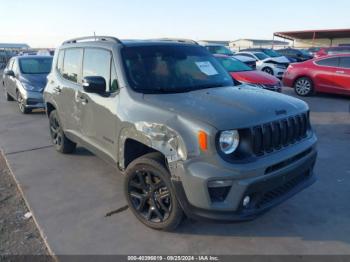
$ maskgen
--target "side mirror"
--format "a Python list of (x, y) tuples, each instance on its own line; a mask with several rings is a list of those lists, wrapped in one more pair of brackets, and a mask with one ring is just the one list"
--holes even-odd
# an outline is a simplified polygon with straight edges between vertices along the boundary
[(10, 70), (5, 70), (4, 73), (6, 76), (15, 77), (15, 75), (14, 71)]
[(84, 77), (82, 82), (84, 91), (88, 93), (93, 93), (102, 94), (106, 92), (106, 82), (104, 78), (99, 76), (87, 76), (89, 77)]

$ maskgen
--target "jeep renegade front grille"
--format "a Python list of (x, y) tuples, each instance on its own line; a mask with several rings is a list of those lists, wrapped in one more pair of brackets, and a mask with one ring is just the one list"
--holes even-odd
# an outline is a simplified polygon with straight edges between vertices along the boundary
[(255, 155), (260, 156), (274, 151), (295, 143), (301, 140), (307, 136), (307, 132), (309, 128), (309, 118), (307, 113), (298, 115), (277, 121), (253, 127), (251, 130), (251, 138), (252, 150)]

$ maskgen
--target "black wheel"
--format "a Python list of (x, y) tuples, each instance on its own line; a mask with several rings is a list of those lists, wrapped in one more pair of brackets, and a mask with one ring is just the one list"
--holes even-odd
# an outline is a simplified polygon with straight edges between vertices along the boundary
[(59, 118), (56, 110), (53, 110), (50, 114), (49, 119), (50, 127), (50, 131), (52, 142), (53, 143), (56, 150), (64, 154), (66, 154), (74, 152), (76, 148), (76, 143), (73, 142), (66, 137), (61, 126)]
[(6, 97), (6, 101), (13, 101), (15, 100), (11, 97), (13, 96), (10, 96), (6, 91), (5, 95)]
[(274, 74), (273, 70), (269, 67), (266, 67), (262, 69), (262, 71), (267, 73), (271, 75), (275, 75)]
[(165, 165), (164, 161), (159, 153), (151, 153), (141, 157), (141, 158), (135, 160), (127, 167), (124, 187), (125, 195), (130, 208), (137, 218), (143, 223), (149, 227), (154, 229), (170, 231), (175, 229), (181, 222), (184, 216), (184, 213), (177, 200), (170, 181), (170, 173)]
[(311, 79), (307, 77), (302, 77), (298, 79), (297, 79), (294, 84), (294, 89), (297, 95), (302, 96), (309, 96), (313, 94), (314, 94), (314, 92), (313, 83)]
[(32, 110), (28, 108), (25, 106), (25, 102), (20, 92), (18, 90), (16, 93), (17, 97), (17, 101), (19, 109), (23, 114), (27, 114), (31, 112)]

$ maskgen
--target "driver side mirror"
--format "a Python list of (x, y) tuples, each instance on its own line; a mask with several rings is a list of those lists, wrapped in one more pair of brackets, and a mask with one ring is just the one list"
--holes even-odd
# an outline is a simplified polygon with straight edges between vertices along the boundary
[(13, 70), (5, 70), (4, 74), (7, 76), (14, 77), (15, 77), (15, 74)]
[(90, 93), (102, 94), (106, 92), (106, 82), (104, 78), (99, 76), (87, 76), (89, 77), (84, 77), (82, 81), (83, 88), (85, 92)]

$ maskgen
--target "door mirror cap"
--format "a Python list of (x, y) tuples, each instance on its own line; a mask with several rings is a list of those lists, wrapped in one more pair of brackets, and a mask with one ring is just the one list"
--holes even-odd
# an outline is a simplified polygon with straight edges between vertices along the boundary
[(15, 77), (15, 74), (13, 70), (5, 70), (4, 73), (7, 77), (8, 76)]
[(82, 83), (84, 91), (88, 93), (93, 93), (102, 94), (106, 92), (106, 82), (104, 78), (99, 76), (87, 76), (89, 77), (84, 77)]

